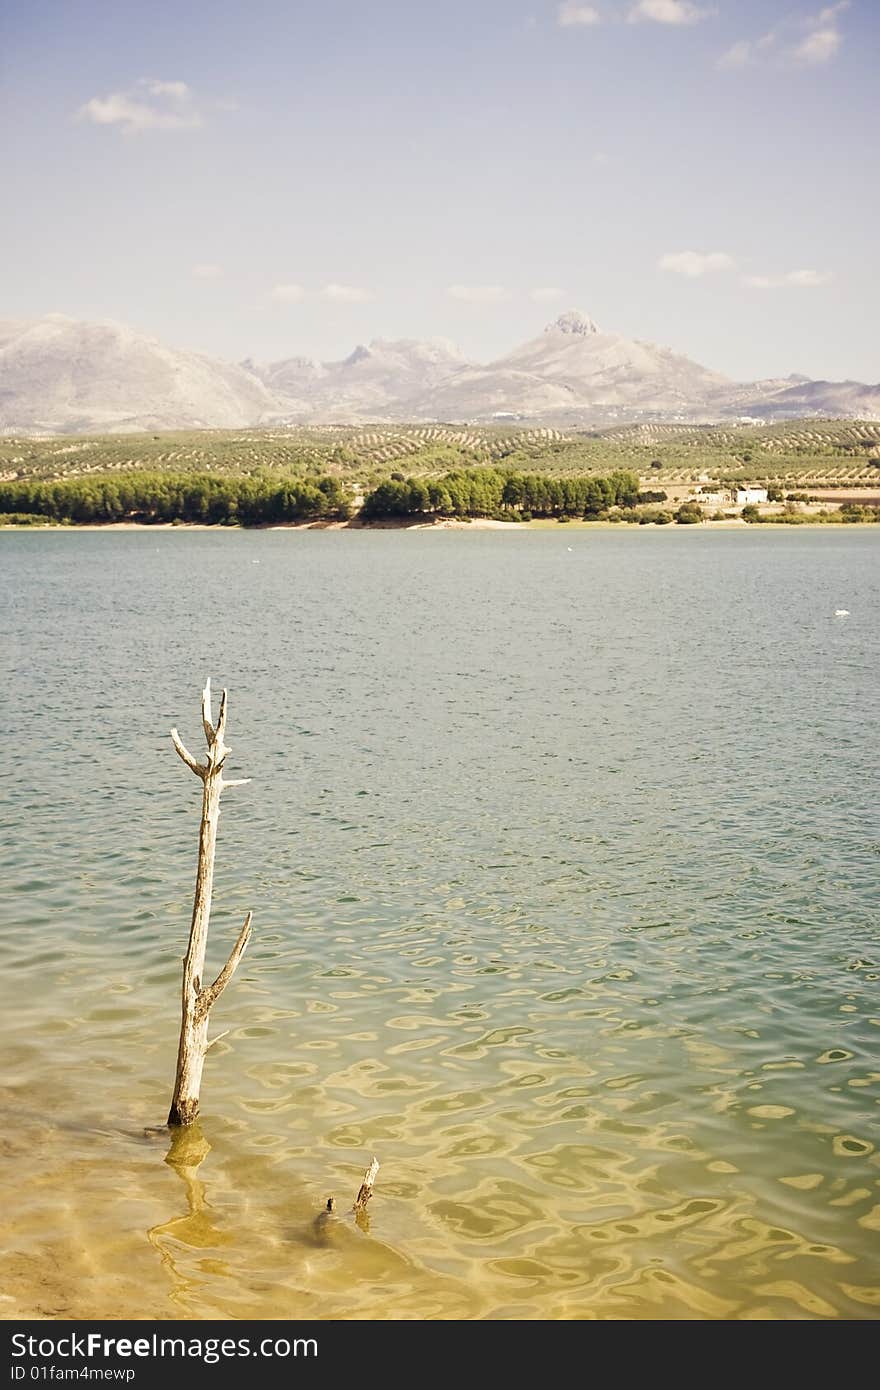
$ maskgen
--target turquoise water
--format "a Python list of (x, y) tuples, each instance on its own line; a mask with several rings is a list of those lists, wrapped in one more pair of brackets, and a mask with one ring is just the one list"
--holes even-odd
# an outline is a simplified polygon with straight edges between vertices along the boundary
[[(880, 1305), (880, 1249), (877, 749), (880, 537), (867, 530), (783, 533), (573, 532), (10, 533), (0, 536), (3, 739), (2, 1127), (8, 1236), (1, 1311), (10, 1316), (874, 1318)], [(230, 690), (230, 774), (254, 781), (224, 796), (209, 961), (219, 967), (248, 907), (254, 910), (254, 942), (214, 1016), (212, 1032), (230, 1030), (206, 1062), (200, 1130), (175, 1149), (143, 1132), (165, 1120), (176, 1051), (180, 961), (188, 928), (198, 824), (198, 784), (172, 751), (169, 726), (199, 746), (198, 695), (206, 675)], [(324, 1241), (311, 1228), (328, 1192), (346, 1208), (374, 1151), (382, 1164), (367, 1232), (344, 1215)]]

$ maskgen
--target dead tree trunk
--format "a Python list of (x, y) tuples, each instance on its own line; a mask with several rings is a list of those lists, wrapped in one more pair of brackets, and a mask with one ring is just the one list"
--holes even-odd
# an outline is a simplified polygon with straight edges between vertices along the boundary
[(183, 962), (182, 1017), (174, 1092), (168, 1119), (168, 1125), (190, 1125), (198, 1114), (200, 1087), (205, 1054), (217, 1039), (207, 1042), (209, 1011), (229, 982), (247, 946), (251, 932), (251, 915), (250, 911), (226, 963), (211, 985), (202, 985), (210, 915), (216, 840), (220, 810), (220, 797), (224, 788), (243, 784), (251, 779), (224, 780), (221, 769), (230, 750), (224, 743), (227, 707), (227, 691), (222, 692), (216, 729), (211, 720), (211, 692), (209, 679), (202, 694), (202, 718), (208, 750), (205, 763), (198, 762), (183, 745), (175, 728), (170, 731), (177, 754), (203, 782), (202, 809), (193, 911), (188, 948)]

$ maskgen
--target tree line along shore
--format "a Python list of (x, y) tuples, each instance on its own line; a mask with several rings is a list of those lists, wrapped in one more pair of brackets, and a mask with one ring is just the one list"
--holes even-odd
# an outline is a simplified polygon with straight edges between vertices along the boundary
[(335, 475), (305, 478), (270, 472), (251, 474), (149, 471), (81, 475), (52, 480), (18, 479), (0, 481), (0, 525), (187, 524), (248, 527), (355, 522), (359, 524), (410, 523), (465, 519), (486, 519), (515, 523), (535, 520), (596, 521), (662, 525), (737, 520), (791, 524), (880, 521), (880, 506), (849, 500), (838, 506), (809, 509), (809, 495), (777, 493), (770, 497), (772, 511), (750, 503), (738, 509), (706, 506), (694, 497), (671, 503), (665, 489), (644, 487), (636, 473), (628, 470), (560, 477), (505, 468), (479, 467), (453, 470), (435, 479), (394, 474), (362, 494)]

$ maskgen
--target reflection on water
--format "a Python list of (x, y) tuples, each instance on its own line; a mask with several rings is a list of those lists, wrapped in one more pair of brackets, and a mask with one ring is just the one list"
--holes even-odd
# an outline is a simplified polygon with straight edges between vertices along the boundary
[[(187, 1255), (202, 1251), (212, 1252), (228, 1244), (228, 1239), (212, 1219), (204, 1181), (199, 1176), (199, 1170), (212, 1147), (204, 1136), (200, 1122), (185, 1129), (176, 1129), (171, 1133), (170, 1146), (164, 1160), (180, 1178), (185, 1188), (187, 1213), (174, 1216), (147, 1231), (148, 1238), (158, 1253), (172, 1288), (171, 1298), (180, 1305), (182, 1316), (186, 1312), (191, 1289), (197, 1292), (199, 1283), (197, 1275), (201, 1262), (197, 1261), (193, 1278), (189, 1277)], [(212, 1258), (204, 1263), (204, 1269), (219, 1272), (223, 1269), (222, 1261)]]
[[(4, 1316), (537, 1318), (875, 1318), (880, 1307), (876, 892), (877, 538), (872, 535), (567, 536), (560, 534), (12, 534), (1, 537), (6, 871), (0, 981), (5, 1068), (3, 1093)], [(197, 728), (198, 693), (207, 672), (231, 686), (233, 773), (255, 779), (223, 811), (209, 964), (224, 959), (245, 907), (255, 906), (254, 942), (214, 1021), (229, 1032), (207, 1058), (201, 1125), (174, 1135), (148, 1133), (166, 1114), (177, 1039), (180, 962), (189, 916), (199, 804), (166, 739), (170, 724)], [(367, 1223), (357, 1224), (350, 1206), (372, 1152), (383, 1162)], [(314, 1221), (332, 1192), (338, 1211), (318, 1232)], [(198, 625), (220, 603), (216, 631)]]

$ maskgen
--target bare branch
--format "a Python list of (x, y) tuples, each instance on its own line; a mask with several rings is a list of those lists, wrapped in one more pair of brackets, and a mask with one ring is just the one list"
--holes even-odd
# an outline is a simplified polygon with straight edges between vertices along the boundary
[(227, 1036), (231, 1030), (226, 1030), (205, 1043), (204, 1051), (205, 1053), (218, 1042), (223, 1038)]
[(207, 678), (202, 697), (202, 720), (207, 744), (210, 747), (214, 740), (216, 732), (211, 717), (211, 684), (210, 677)]
[(380, 1166), (379, 1162), (374, 1155), (364, 1176), (354, 1204), (354, 1211), (359, 1212), (364, 1211), (373, 1193), (373, 1189)]
[(179, 756), (194, 773), (204, 780), (207, 769), (192, 756), (183, 744), (176, 728), (172, 728), (170, 732), (174, 746)]
[(216, 736), (218, 744), (222, 746), (224, 738), (225, 732), (227, 712), (227, 690), (224, 688), (221, 694), (218, 719), (216, 730)]
[(253, 780), (249, 778), (242, 778), (240, 779), (222, 779), (221, 784), (221, 791), (229, 788), (233, 788), (248, 784)]
[(204, 1018), (229, 983), (244, 953), (251, 935), (252, 912), (248, 912), (239, 935), (227, 961), (212, 984), (201, 990), (198, 998), (197, 1011), (200, 1018)]

